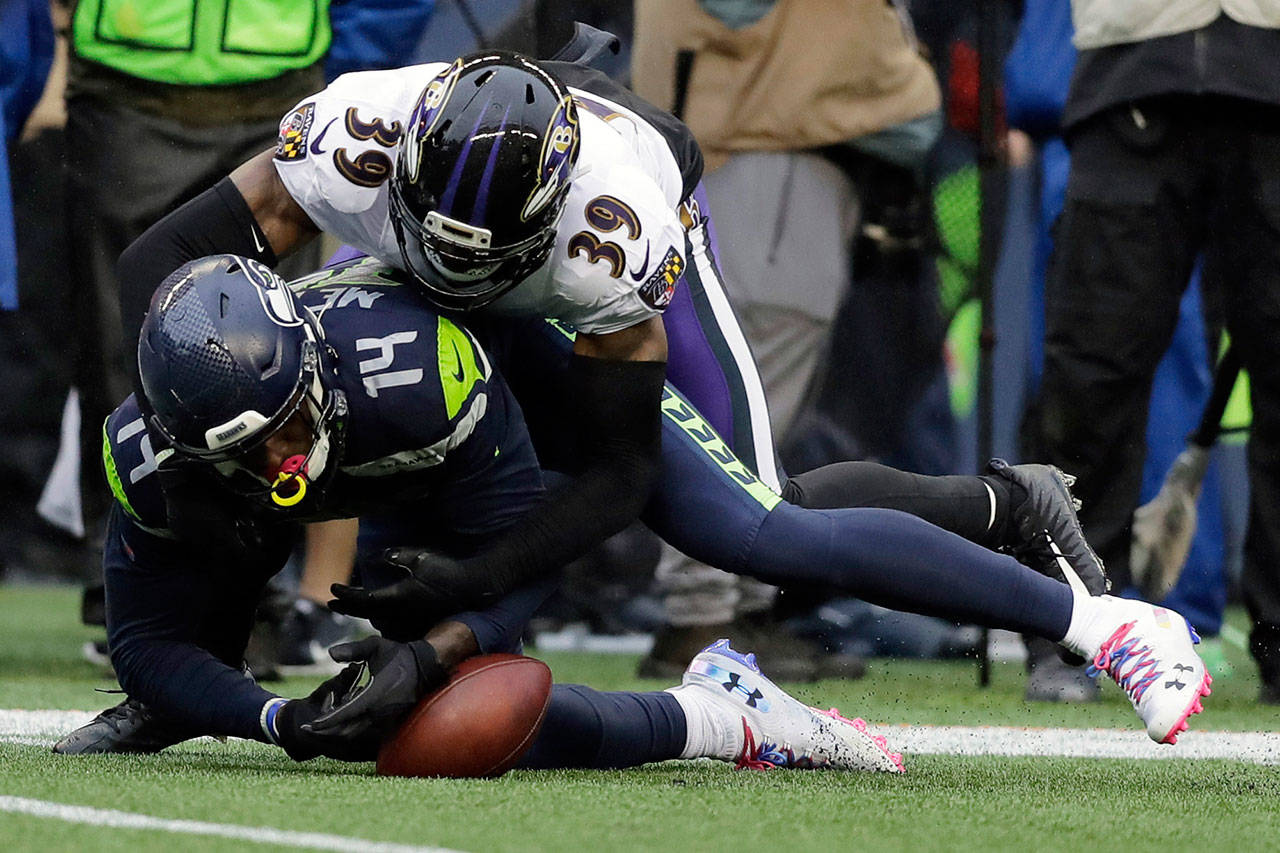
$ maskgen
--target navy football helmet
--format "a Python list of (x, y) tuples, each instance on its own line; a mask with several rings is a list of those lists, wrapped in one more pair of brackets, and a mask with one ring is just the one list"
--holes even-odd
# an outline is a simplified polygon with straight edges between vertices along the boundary
[(397, 166), (389, 188), (390, 215), (406, 268), (434, 305), (453, 310), (469, 310), (487, 304), (511, 289), (545, 262), (552, 249), (580, 144), (578, 119), (573, 100), (564, 85), (532, 61), (511, 52), (490, 51), (459, 58), (435, 77), (421, 93), (398, 145)]
[[(346, 397), (337, 386), (321, 327), (308, 309), (300, 305), (284, 281), (261, 262), (233, 255), (214, 255), (185, 264), (165, 279), (154, 295), (139, 338), (138, 362), (143, 392), (152, 409), (151, 426), (182, 456), (208, 463), (240, 493), (261, 498), (276, 508), (294, 507), (336, 470), (341, 451), (346, 411)], [(254, 454), (299, 412), (311, 429), (311, 448), (304, 459), (293, 459), (269, 482)]]

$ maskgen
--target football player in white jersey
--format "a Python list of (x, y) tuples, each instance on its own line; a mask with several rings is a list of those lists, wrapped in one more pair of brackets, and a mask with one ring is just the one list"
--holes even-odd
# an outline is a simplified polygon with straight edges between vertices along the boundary
[[(1062, 579), (1064, 563), (1094, 595), (1105, 591), (1104, 571), (1079, 531), (1065, 482), (1047, 466), (999, 467), (986, 477), (923, 478), (868, 463), (841, 463), (778, 483), (763, 396), (755, 368), (720, 283), (704, 200), (700, 200), (701, 155), (686, 126), (589, 68), (494, 51), (439, 63), (343, 76), (284, 117), (277, 147), (248, 161), (217, 186), (160, 222), (122, 255), (120, 266), (125, 322), (135, 333), (150, 295), (135, 283), (153, 281), (200, 253), (234, 252), (270, 263), (325, 230), (370, 255), (406, 271), (427, 299), (445, 311), (553, 317), (576, 329), (572, 363), (557, 398), (574, 414), (576, 475), (491, 546), (479, 568), (514, 582), (540, 576), (571, 560), (636, 518), (647, 501), (660, 459), (659, 415), (664, 376), (691, 401), (748, 468), (789, 501), (813, 508), (876, 506), (905, 510), (985, 546), (1015, 549), (1032, 566)], [(408, 558), (406, 567), (423, 577), (456, 575), (458, 568), (424, 552)], [(394, 376), (394, 345), (380, 348)]]

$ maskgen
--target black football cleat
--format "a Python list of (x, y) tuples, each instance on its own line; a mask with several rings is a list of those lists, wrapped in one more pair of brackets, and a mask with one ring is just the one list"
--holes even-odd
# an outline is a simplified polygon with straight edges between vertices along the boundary
[(139, 701), (127, 698), (123, 702), (98, 714), (94, 719), (61, 738), (52, 748), (53, 753), (65, 755), (79, 755), (117, 753), (155, 753), (169, 746), (194, 736), (180, 732), (156, 718), (148, 708)]
[(1011, 539), (1005, 549), (1021, 562), (1041, 573), (1067, 583), (1094, 596), (1105, 594), (1111, 587), (1103, 563), (1085, 539), (1076, 511), (1079, 505), (1069, 489), (1075, 478), (1050, 465), (1026, 464), (1011, 466), (1002, 459), (991, 459), (987, 472), (1011, 483), (1010, 521)]

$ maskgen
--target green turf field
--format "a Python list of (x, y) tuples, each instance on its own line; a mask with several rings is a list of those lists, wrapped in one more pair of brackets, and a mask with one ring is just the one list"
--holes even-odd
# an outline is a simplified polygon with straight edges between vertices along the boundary
[[(735, 773), (725, 764), (677, 761), (624, 772), (513, 773), (491, 781), (404, 780), (375, 777), (371, 767), (318, 760), (298, 766), (269, 746), (199, 740), (150, 757), (57, 758), (34, 739), (0, 742), (0, 835), (8, 851), (57, 850), (406, 849), (387, 844), (467, 850), (996, 850), (1262, 850), (1280, 847), (1280, 767), (1245, 761), (907, 755), (908, 774), (899, 777), (801, 772)], [(876, 662), (859, 682), (826, 682), (794, 691), (807, 701), (865, 717), (893, 738), (906, 736), (896, 725), (1095, 727), (1137, 730), (1136, 719), (1118, 689), (1107, 690), (1100, 705), (1082, 708), (1027, 706), (1021, 701), (1022, 677), (1015, 665), (996, 665), (992, 689), (977, 691), (971, 664)], [(0, 709), (98, 709), (116, 701), (92, 690), (114, 685), (79, 657), (79, 645), (93, 634), (77, 624), (76, 592), (62, 588), (0, 587)], [(1255, 706), (1256, 683), (1246, 657), (1233, 650), (1236, 675), (1216, 682), (1205, 714), (1192, 720), (1196, 730), (1280, 731), (1280, 710)], [(633, 679), (634, 658), (565, 653), (545, 656), (559, 679), (611, 689), (665, 687)], [(312, 682), (300, 680), (272, 687), (285, 695), (301, 695)]]

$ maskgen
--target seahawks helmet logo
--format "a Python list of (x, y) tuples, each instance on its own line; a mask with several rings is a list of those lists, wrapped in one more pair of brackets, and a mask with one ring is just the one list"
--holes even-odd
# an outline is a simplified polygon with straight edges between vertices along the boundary
[(268, 267), (255, 260), (245, 258), (241, 260), (247, 278), (256, 285), (256, 291), (265, 312), (269, 318), (282, 327), (302, 326), (304, 322), (297, 312), (294, 299), (285, 282)]

